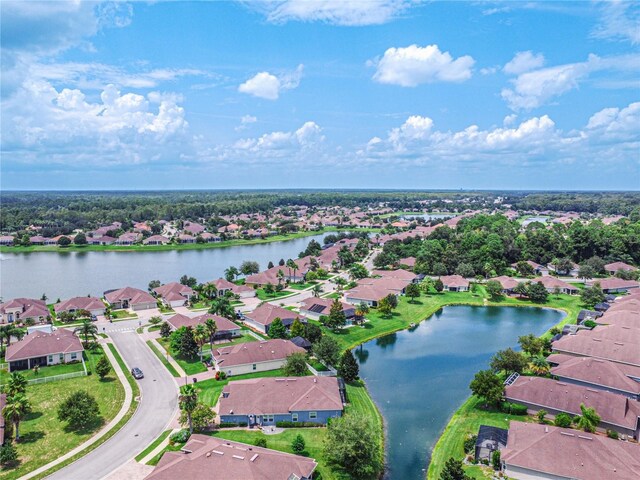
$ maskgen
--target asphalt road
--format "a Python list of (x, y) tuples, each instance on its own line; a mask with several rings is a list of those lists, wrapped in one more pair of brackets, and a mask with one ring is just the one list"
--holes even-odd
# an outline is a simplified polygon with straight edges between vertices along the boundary
[[(163, 432), (172, 418), (177, 408), (177, 386), (173, 378), (135, 331), (136, 322), (118, 322), (105, 326), (129, 369), (139, 367), (146, 377), (138, 381), (141, 390), (142, 400), (135, 414), (121, 430), (99, 447), (79, 460), (46, 478), (58, 480), (98, 480), (106, 476), (127, 462), (145, 448)], [(133, 327), (131, 331), (115, 331), (129, 326)]]

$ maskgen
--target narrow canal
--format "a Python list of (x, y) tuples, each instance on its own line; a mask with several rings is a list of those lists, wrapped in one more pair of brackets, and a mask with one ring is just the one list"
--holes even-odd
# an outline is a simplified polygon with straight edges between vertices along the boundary
[(366, 343), (353, 350), (360, 364), (360, 375), (366, 382), (369, 392), (384, 416), (386, 426), (387, 480), (424, 480), (430, 459), (430, 453), (451, 416), (470, 394), (468, 386), (476, 371), (487, 368), (491, 357), (496, 351), (509, 347), (516, 347), (518, 337), (530, 333), (539, 335), (561, 320), (565, 313), (548, 309), (534, 308), (450, 306), (446, 307), (412, 329), (394, 333)]

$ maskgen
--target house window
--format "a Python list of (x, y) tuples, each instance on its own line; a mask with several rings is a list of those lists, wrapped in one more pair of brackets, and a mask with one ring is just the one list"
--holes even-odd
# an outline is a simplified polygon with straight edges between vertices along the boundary
[(274, 415), (263, 415), (263, 422), (273, 422), (274, 420)]
[(64, 354), (60, 353), (59, 356), (59, 362), (62, 362), (60, 363), (64, 362)]
[(317, 412), (310, 412), (309, 414), (309, 418), (312, 419), (316, 419), (317, 417)]
[(48, 363), (53, 363), (53, 355), (49, 355), (48, 358)]
[(257, 368), (256, 364), (253, 364), (252, 366), (252, 370), (254, 370), (254, 372)]
[(77, 353), (73, 352), (75, 353), (71, 353), (70, 358), (72, 360), (76, 360), (77, 358)]
[(297, 422), (298, 420), (298, 414), (296, 413), (292, 413), (292, 417), (291, 417), (293, 422)]

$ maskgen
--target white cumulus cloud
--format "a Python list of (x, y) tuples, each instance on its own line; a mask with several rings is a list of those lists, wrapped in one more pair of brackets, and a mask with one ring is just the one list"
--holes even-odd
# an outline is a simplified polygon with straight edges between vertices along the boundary
[(518, 52), (511, 61), (506, 64), (503, 69), (505, 73), (509, 74), (516, 75), (536, 69), (541, 68), (546, 61), (542, 53), (536, 54), (530, 51), (525, 51), (523, 52)]
[(462, 82), (472, 77), (472, 70), (475, 60), (470, 56), (466, 55), (454, 59), (449, 52), (442, 52), (436, 44), (423, 47), (414, 44), (407, 47), (393, 48), (387, 49), (382, 58), (371, 60), (369, 64), (376, 67), (376, 71), (373, 77), (374, 80), (380, 83), (399, 85), (405, 87), (414, 87), (424, 83), (447, 82)]
[(300, 64), (295, 71), (278, 76), (272, 74), (268, 72), (260, 72), (237, 87), (239, 92), (270, 100), (274, 100), (278, 99), (281, 91), (293, 89), (297, 88), (302, 77), (304, 66)]

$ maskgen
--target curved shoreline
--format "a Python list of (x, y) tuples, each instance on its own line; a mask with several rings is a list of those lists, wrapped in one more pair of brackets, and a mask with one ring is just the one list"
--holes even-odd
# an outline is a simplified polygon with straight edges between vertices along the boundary
[[(448, 306), (494, 307), (536, 308), (556, 311), (564, 313), (563, 317), (554, 325), (545, 332), (543, 336), (549, 335), (551, 329), (558, 326), (564, 325), (573, 312), (566, 308), (541, 305), (503, 304), (499, 302), (489, 302), (481, 304), (476, 304), (468, 302), (448, 302), (440, 305), (435, 309), (416, 322), (418, 324), (429, 319), (436, 313)], [(386, 436), (387, 427), (385, 418), (369, 391), (365, 381), (361, 379), (367, 394), (371, 399), (382, 422), (381, 440), (383, 448), (383, 456), (385, 461), (383, 470), (380, 474), (379, 478), (383, 478), (387, 471), (387, 459)], [(432, 458), (433, 453), (438, 448), (444, 433), (449, 427), (456, 415), (470, 400), (473, 396), (469, 396), (453, 411), (430, 453), (430, 458)], [(365, 340), (349, 345), (348, 349), (352, 349), (376, 339), (401, 331), (410, 329), (412, 326), (406, 326), (377, 334)], [(428, 479), (431, 464), (431, 460), (424, 470), (426, 471), (425, 478)]]

